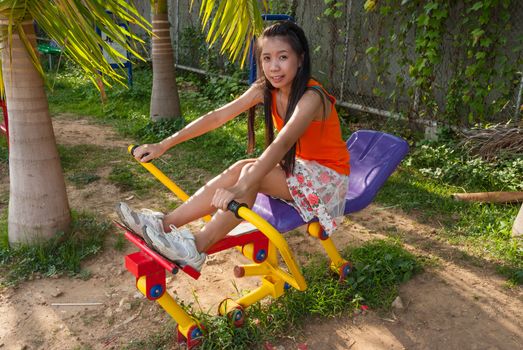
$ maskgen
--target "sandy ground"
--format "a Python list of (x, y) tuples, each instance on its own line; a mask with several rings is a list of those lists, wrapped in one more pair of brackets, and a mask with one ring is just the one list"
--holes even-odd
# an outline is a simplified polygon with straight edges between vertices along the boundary
[[(400, 287), (399, 294), (405, 307), (384, 315), (373, 311), (358, 316), (328, 319), (312, 319), (302, 331), (289, 331), (288, 338), (271, 344), (278, 349), (508, 349), (523, 349), (523, 298), (522, 287), (508, 288), (504, 280), (496, 274), (487, 260), (475, 263), (465, 259), (461, 250), (438, 239), (438, 228), (420, 223), (416, 218), (395, 209), (372, 205), (364, 210), (345, 219), (343, 226), (333, 238), (338, 247), (361, 244), (365, 240), (385, 237), (391, 232), (399, 233), (410, 251), (436, 261), (435, 265)], [(0, 289), (0, 349), (119, 349), (134, 339), (143, 339), (161, 328), (170, 317), (157, 305), (148, 301), (135, 289), (133, 276), (123, 267), (124, 255), (136, 250), (129, 244), (124, 252), (115, 251), (109, 243), (102, 253), (86, 262), (83, 267), (92, 274), (88, 280), (62, 276), (54, 278), (34, 278), (14, 288)], [(245, 261), (242, 256), (232, 250), (214, 255), (207, 263), (199, 280), (194, 280), (182, 273), (168, 278), (168, 291), (190, 303), (196, 294), (203, 310), (214, 312), (224, 296), (235, 297), (239, 291), (253, 288), (258, 282), (253, 279), (235, 279), (232, 272), (234, 266)], [(126, 199), (136, 206), (144, 204), (138, 199), (130, 199), (130, 193), (121, 192), (106, 180), (110, 167), (99, 170), (101, 178), (87, 188), (79, 189), (72, 185), (67, 185), (71, 206), (77, 210), (84, 209), (114, 219), (113, 207), (115, 202)], [(53, 120), (58, 144), (94, 144), (124, 148), (131, 142), (119, 138), (109, 127), (92, 124), (87, 118), (77, 120), (63, 114)], [(320, 246), (311, 238), (304, 234), (290, 237), (289, 244), (301, 260), (305, 251), (320, 251)], [(4, 166), (0, 171), (0, 198), (5, 198), (8, 191), (7, 170)], [(95, 303), (81, 306), (63, 305), (71, 303)]]

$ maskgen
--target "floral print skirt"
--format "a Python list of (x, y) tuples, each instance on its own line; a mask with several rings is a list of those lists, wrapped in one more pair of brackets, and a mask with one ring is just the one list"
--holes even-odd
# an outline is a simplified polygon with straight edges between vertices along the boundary
[(333, 233), (338, 225), (336, 219), (344, 214), (345, 204), (345, 198), (348, 188), (348, 176), (339, 173), (314, 161), (304, 160), (300, 158), (296, 158), (294, 173), (287, 178), (287, 183), (294, 202), (287, 202), (294, 207), (299, 213), (303, 220), (307, 222), (316, 217), (324, 230), (329, 236)]

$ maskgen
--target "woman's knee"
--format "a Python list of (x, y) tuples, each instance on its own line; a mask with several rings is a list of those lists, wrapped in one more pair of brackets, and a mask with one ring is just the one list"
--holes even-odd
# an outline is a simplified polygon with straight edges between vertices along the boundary
[(246, 173), (254, 164), (254, 162), (245, 162), (247, 163), (243, 164), (240, 174), (242, 175)]
[(251, 165), (254, 163), (254, 159), (246, 159), (238, 161), (229, 167), (225, 172), (226, 175), (236, 178), (239, 178), (242, 173), (246, 167)]

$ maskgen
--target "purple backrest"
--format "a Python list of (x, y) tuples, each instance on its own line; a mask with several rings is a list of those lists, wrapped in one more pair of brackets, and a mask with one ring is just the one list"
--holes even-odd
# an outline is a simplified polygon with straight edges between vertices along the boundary
[[(359, 130), (352, 134), (346, 144), (350, 153), (351, 172), (349, 176), (349, 188), (346, 198), (345, 214), (356, 212), (364, 208), (372, 202), (380, 188), (406, 155), (409, 149), (407, 142), (403, 139), (381, 132), (369, 130)], [(258, 194), (253, 210), (269, 222), (280, 232), (286, 232), (305, 224), (295, 209), (291, 206), (280, 200), (272, 198), (263, 194)]]
[(404, 139), (388, 134), (381, 132), (369, 130), (359, 130), (351, 135), (350, 139), (346, 143), (350, 153), (351, 172), (349, 178), (349, 189), (347, 193), (346, 200), (345, 214), (356, 212), (363, 209), (371, 203), (375, 197), (378, 191), (383, 185), (409, 151), (408, 143)]

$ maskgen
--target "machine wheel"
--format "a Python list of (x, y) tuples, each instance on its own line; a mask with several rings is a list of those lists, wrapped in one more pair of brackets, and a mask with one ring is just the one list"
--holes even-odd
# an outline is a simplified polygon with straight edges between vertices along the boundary
[(228, 317), (232, 320), (234, 326), (238, 328), (242, 327), (244, 325), (245, 319), (245, 313), (242, 307), (240, 306), (241, 307), (237, 308), (232, 311), (228, 313)]
[(220, 315), (226, 315), (232, 322), (235, 327), (242, 327), (245, 321), (245, 312), (243, 307), (235, 302), (234, 300), (227, 298), (222, 301), (219, 306), (218, 310)]
[(344, 282), (348, 275), (353, 271), (353, 267), (351, 263), (350, 262), (346, 262), (340, 266), (338, 271), (339, 277), (339, 283)]
[(203, 332), (201, 328), (197, 325), (193, 325), (189, 330), (188, 332), (187, 339), (187, 349), (191, 349), (197, 346), (202, 342)]
[(150, 296), (154, 299), (157, 299), (163, 295), (163, 289), (162, 285), (158, 284), (152, 286), (149, 292)]
[(187, 344), (187, 349), (191, 349), (197, 346), (202, 342), (203, 332), (203, 328), (195, 324), (189, 328), (187, 337), (180, 331), (179, 326), (176, 327), (177, 335), (177, 340), (178, 344)]

